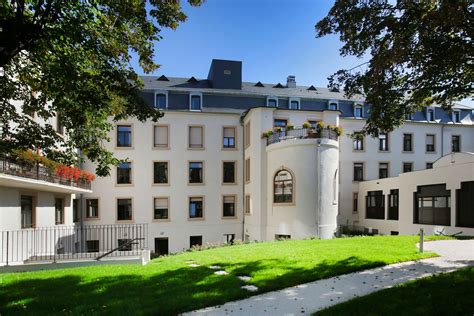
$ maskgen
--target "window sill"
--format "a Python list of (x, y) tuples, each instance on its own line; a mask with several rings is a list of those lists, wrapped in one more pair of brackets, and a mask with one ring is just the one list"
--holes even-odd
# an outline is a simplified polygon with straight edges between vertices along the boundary
[(125, 146), (121, 147), (119, 146), (115, 146), (116, 147), (113, 149), (117, 150), (134, 150), (134, 147), (132, 146), (128, 147), (130, 146)]
[(233, 183), (228, 182), (230, 183), (222, 182), (221, 185), (226, 186), (231, 186), (239, 184), (236, 182), (231, 182)]
[(191, 186), (203, 186), (206, 184), (204, 182), (200, 183), (189, 183), (188, 181), (188, 185)]
[(414, 153), (413, 149), (412, 151), (402, 151), (402, 153)]
[(152, 150), (169, 150), (172, 149), (168, 146), (166, 147), (152, 146)]
[(203, 221), (206, 219), (203, 217), (199, 218), (188, 218), (188, 221)]
[(100, 217), (88, 217), (84, 218), (84, 221), (95, 221), (100, 220)]
[(239, 149), (236, 147), (230, 148), (222, 147), (221, 150), (224, 151), (236, 151)]
[(194, 147), (188, 147), (187, 150), (192, 150), (201, 151), (205, 150), (205, 147), (198, 147), (192, 148)]
[(169, 181), (168, 183), (152, 183), (152, 186), (159, 187), (163, 187), (170, 186), (170, 185)]
[(273, 202), (272, 205), (276, 207), (281, 206), (285, 207), (288, 206), (293, 206), (297, 203), (293, 202), (287, 203), (277, 203)]
[(234, 220), (239, 218), (236, 216), (222, 216), (221, 219), (224, 220)]
[(116, 183), (115, 186), (116, 187), (133, 187), (134, 185), (133, 183), (125, 184), (120, 184)]
[(378, 150), (378, 153), (391, 153), (391, 151), (389, 150)]
[(169, 219), (152, 219), (152, 222), (171, 222), (171, 219), (167, 218)]
[(437, 154), (437, 152), (435, 151), (425, 151), (425, 154)]
[(134, 220), (132, 219), (130, 220), (116, 220), (116, 223), (134, 223)]

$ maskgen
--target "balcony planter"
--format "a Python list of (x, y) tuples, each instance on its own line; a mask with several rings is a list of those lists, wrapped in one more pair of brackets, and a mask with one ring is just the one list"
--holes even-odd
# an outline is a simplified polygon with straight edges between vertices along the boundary
[(321, 136), (321, 132), (319, 130), (311, 129), (309, 130), (308, 131), (307, 138), (320, 138)]

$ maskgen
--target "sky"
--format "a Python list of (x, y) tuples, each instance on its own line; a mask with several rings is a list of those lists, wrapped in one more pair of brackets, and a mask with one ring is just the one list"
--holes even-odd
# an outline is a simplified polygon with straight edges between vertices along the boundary
[[(339, 51), (342, 45), (337, 34), (316, 39), (315, 24), (327, 14), (335, 0), (206, 0), (201, 7), (190, 7), (186, 0), (181, 0), (188, 19), (175, 30), (163, 29), (161, 34), (164, 38), (155, 44), (155, 62), (162, 66), (151, 75), (163, 75), (174, 77), (187, 77), (206, 78), (212, 59), (225, 59), (242, 61), (243, 81), (270, 83), (286, 83), (287, 75), (294, 75), (298, 85), (313, 85), (321, 87), (327, 86), (327, 77), (338, 70), (351, 68), (366, 61), (352, 56), (341, 57)], [(143, 74), (142, 70), (135, 64), (135, 69), (139, 74)]]

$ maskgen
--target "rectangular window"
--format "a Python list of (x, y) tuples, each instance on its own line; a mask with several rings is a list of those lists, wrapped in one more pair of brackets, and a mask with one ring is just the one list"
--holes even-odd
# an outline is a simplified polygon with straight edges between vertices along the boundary
[(297, 100), (291, 100), (289, 105), (289, 109), (295, 109), (293, 110), (299, 109), (299, 101)]
[(357, 118), (362, 118), (362, 107), (358, 106), (356, 107), (354, 107), (354, 117)]
[(119, 251), (132, 251), (132, 247), (131, 240), (129, 239), (118, 239), (118, 243)]
[(399, 190), (397, 189), (393, 189), (389, 191), (391, 192), (390, 193), (388, 198), (389, 200), (388, 219), (391, 220), (398, 220), (399, 218)]
[(169, 131), (168, 126), (162, 126), (156, 125), (158, 126), (154, 126), (154, 147), (157, 148), (168, 148), (169, 146)]
[(408, 172), (412, 172), (413, 170), (413, 163), (409, 162), (404, 162), (403, 165), (403, 171), (404, 173)]
[(79, 199), (73, 199), (73, 222), (76, 223), (80, 221), (80, 218), (79, 213), (80, 215), (79, 208)]
[(225, 161), (223, 163), (223, 183), (233, 184), (237, 181), (235, 181), (235, 177), (236, 171), (235, 173), (236, 166), (235, 162), (231, 162)]
[(403, 151), (410, 152), (413, 150), (412, 134), (403, 134)]
[(189, 183), (203, 183), (203, 162), (189, 162)]
[(388, 141), (388, 134), (386, 133), (380, 133), (379, 136), (379, 150), (382, 151), (387, 151), (389, 150)]
[(244, 147), (246, 148), (251, 145), (250, 144), (251, 136), (250, 138), (251, 132), (251, 127), (250, 122), (249, 122), (245, 124), (244, 129), (245, 136), (244, 139)]
[(435, 121), (434, 109), (428, 109), (427, 112), (427, 120), (431, 122), (431, 121)]
[(250, 158), (247, 158), (245, 161), (245, 182), (250, 182)]
[(87, 240), (86, 243), (87, 248), (87, 252), (91, 253), (94, 252), (99, 252), (99, 240)]
[(364, 137), (362, 134), (358, 133), (354, 133), (353, 142), (353, 149), (356, 151), (360, 151), (364, 150)]
[(274, 98), (269, 99), (271, 98), (267, 99), (267, 107), (278, 107), (278, 100)]
[(202, 246), (202, 236), (190, 236), (190, 248)]
[(462, 136), (456, 135), (452, 135), (452, 152), (460, 152), (461, 150), (461, 142), (460, 137)]
[(274, 129), (276, 130), (280, 129), (279, 130), (283, 132), (286, 131), (287, 124), (287, 120), (281, 119), (275, 119), (274, 122)]
[(199, 95), (191, 95), (190, 104), (190, 110), (193, 111), (201, 111), (202, 106), (201, 102), (202, 104), (201, 96)]
[(451, 196), (450, 190), (446, 190), (446, 184), (440, 184), (438, 185), (418, 186), (417, 191), (414, 193), (415, 197), (414, 223), (421, 224), (438, 225), (449, 226), (451, 222), (450, 218)]
[(234, 127), (224, 127), (223, 130), (223, 148), (236, 148), (235, 137), (236, 132), (236, 128)]
[(329, 102), (328, 107), (329, 110), (337, 110), (338, 108), (338, 103), (336, 102)]
[(131, 125), (118, 125), (117, 128), (117, 147), (131, 147), (132, 145), (132, 139), (131, 137), (132, 129)]
[(189, 200), (189, 217), (190, 219), (199, 218), (203, 218), (203, 197), (190, 197)]
[(21, 228), (33, 228), (34, 226), (34, 211), (33, 200), (33, 196), (31, 196), (21, 195)]
[(156, 184), (168, 184), (168, 162), (155, 162), (153, 163), (154, 167), (153, 183)]
[(128, 221), (132, 220), (132, 199), (128, 198), (124, 198), (126, 199), (117, 199), (117, 220), (120, 221)]
[(353, 195), (353, 213), (358, 213), (358, 192), (354, 192)]
[(154, 198), (154, 213), (153, 218), (154, 220), (158, 220), (169, 219), (169, 199), (167, 198)]
[(461, 122), (460, 115), (460, 111), (454, 111), (453, 114), (453, 120), (455, 123), (459, 123)]
[(99, 216), (99, 200), (97, 199), (86, 199), (86, 218), (90, 219), (91, 218), (98, 218)]
[(250, 215), (251, 213), (251, 199), (250, 195), (246, 195), (245, 198), (245, 213), (246, 215)]
[(435, 152), (435, 135), (431, 134), (427, 135), (426, 136), (426, 152)]
[(367, 192), (366, 201), (366, 218), (369, 219), (383, 219), (385, 218), (384, 214), (385, 212), (384, 199), (383, 191), (369, 191)]
[(117, 184), (132, 184), (131, 169), (132, 171), (131, 162), (123, 162), (122, 164), (121, 162), (117, 168)]
[(379, 179), (387, 178), (389, 175), (389, 164), (387, 163), (379, 163)]
[(364, 167), (363, 163), (354, 163), (353, 166), (354, 172), (353, 176), (354, 174), (353, 180), (356, 181), (363, 181), (364, 177)]
[(204, 134), (203, 127), (201, 126), (190, 126), (189, 128), (189, 132), (188, 147), (192, 149), (199, 148), (197, 149), (204, 148), (204, 141), (203, 143), (204, 138)]
[(223, 217), (234, 217), (236, 216), (235, 212), (236, 204), (236, 197), (234, 196), (224, 196), (223, 199)]
[(56, 198), (55, 201), (55, 224), (57, 225), (64, 224), (64, 200), (61, 198)]
[(406, 113), (404, 116), (405, 120), (413, 120), (413, 114), (409, 113)]
[(433, 167), (433, 163), (431, 162), (426, 162), (426, 169), (432, 169)]
[(63, 135), (64, 135), (64, 126), (62, 122), (62, 118), (60, 114), (58, 112), (56, 119), (56, 130), (58, 134)]
[(156, 93), (155, 96), (155, 108), (160, 109), (166, 109), (167, 107), (167, 95), (164, 93)]

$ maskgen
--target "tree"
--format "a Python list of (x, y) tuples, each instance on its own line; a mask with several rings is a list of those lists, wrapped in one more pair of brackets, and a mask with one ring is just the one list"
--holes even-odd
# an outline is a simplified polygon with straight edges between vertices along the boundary
[(343, 44), (340, 52), (342, 56), (353, 55), (359, 57), (370, 55), (369, 61), (355, 68), (339, 70), (328, 78), (330, 88), (343, 89), (346, 95), (362, 94), (371, 106), (369, 117), (364, 128), (364, 132), (375, 136), (382, 131), (387, 132), (403, 124), (404, 114), (412, 114), (426, 106), (437, 104), (449, 111), (454, 102), (473, 95), (474, 51), (472, 40), (474, 36), (472, 2), (468, 0), (445, 1), (441, 0), (422, 0), (418, 1), (406, 0), (391, 1), (371, 0), (336, 0), (328, 15), (316, 24), (317, 37), (338, 33)]
[[(103, 176), (109, 174), (110, 166), (120, 163), (103, 144), (112, 128), (110, 118), (115, 121), (129, 117), (135, 117), (142, 121), (150, 119), (156, 122), (163, 114), (147, 106), (139, 93), (143, 84), (130, 64), (133, 51), (138, 56), (140, 66), (147, 73), (155, 70), (160, 66), (154, 62), (154, 42), (161, 39), (160, 30), (165, 27), (174, 29), (187, 18), (183, 12), (179, 0), (122, 1), (36, 0), (0, 0), (0, 67), (4, 69), (0, 75), (0, 129), (1, 133), (0, 152), (8, 152), (14, 149), (40, 149), (61, 162), (77, 163), (82, 155), (97, 164), (96, 174)], [(24, 113), (33, 113), (47, 122), (57, 115), (68, 132), (67, 137), (60, 137), (49, 123), (42, 127), (15, 109), (15, 105), (21, 104)], [(199, 6), (203, 0), (187, 0), (193, 6)]]

